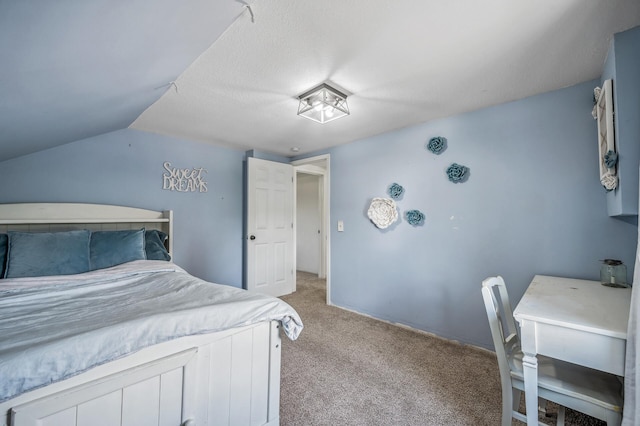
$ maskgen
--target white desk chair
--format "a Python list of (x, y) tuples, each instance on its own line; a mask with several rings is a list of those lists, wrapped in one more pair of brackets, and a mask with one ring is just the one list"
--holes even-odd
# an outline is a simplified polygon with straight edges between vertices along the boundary
[[(559, 404), (558, 425), (564, 425), (564, 406), (605, 421), (609, 425), (621, 425), (623, 399), (622, 394), (622, 383), (617, 376), (543, 356), (538, 356), (538, 394), (540, 398)], [(511, 426), (513, 417), (526, 423), (526, 416), (518, 412), (521, 394), (525, 390), (522, 363), (523, 354), (521, 350), (519, 337), (504, 281), (501, 276), (486, 278), (482, 284), (482, 292), (499, 366), (502, 390), (502, 426)]]

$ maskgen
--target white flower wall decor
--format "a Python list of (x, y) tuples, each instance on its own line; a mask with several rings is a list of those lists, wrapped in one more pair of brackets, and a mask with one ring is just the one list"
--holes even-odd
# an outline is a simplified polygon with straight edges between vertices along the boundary
[(398, 213), (395, 201), (389, 198), (373, 198), (367, 213), (370, 220), (380, 229), (384, 229), (398, 220)]

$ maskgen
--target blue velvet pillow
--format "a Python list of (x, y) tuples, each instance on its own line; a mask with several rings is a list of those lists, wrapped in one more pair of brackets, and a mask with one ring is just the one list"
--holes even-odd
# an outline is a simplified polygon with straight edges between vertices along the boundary
[(8, 231), (8, 242), (7, 263), (5, 273), (5, 278), (31, 277), (41, 276), (77, 274), (89, 271), (89, 245), (91, 232), (87, 230), (78, 230), (74, 231), (47, 233), (29, 233), (12, 231)]
[(0, 278), (4, 278), (6, 264), (8, 245), (8, 234), (0, 234)]
[(146, 258), (149, 260), (163, 260), (168, 261), (172, 259), (168, 252), (164, 244), (167, 238), (167, 234), (159, 230), (145, 230), (145, 246)]
[(142, 260), (146, 259), (145, 249), (144, 228), (137, 230), (97, 231), (91, 234), (90, 251), (90, 266), (91, 270), (101, 269), (136, 260)]

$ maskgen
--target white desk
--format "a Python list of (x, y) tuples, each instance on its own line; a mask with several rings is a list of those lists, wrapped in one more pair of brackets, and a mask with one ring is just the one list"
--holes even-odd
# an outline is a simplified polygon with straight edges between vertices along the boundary
[(524, 354), (523, 364), (528, 425), (538, 425), (537, 414), (538, 399), (537, 390), (537, 354), (544, 355), (622, 376), (624, 376), (624, 365), (627, 331), (631, 294), (631, 288), (612, 288), (601, 285), (599, 281), (592, 281), (536, 275), (512, 314), (521, 327), (521, 343)]

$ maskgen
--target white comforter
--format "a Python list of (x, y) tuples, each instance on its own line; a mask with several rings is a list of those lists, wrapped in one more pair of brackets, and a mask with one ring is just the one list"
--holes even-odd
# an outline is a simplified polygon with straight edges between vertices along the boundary
[(204, 281), (190, 275), (173, 263), (158, 261), (136, 261), (107, 269), (69, 276), (10, 279), (0, 280), (0, 402), (30, 390), (67, 378), (96, 366), (132, 353), (147, 346), (188, 335), (208, 333), (270, 320), (280, 320), (287, 336), (293, 340), (297, 338), (303, 326), (299, 316), (292, 307), (279, 299)]

